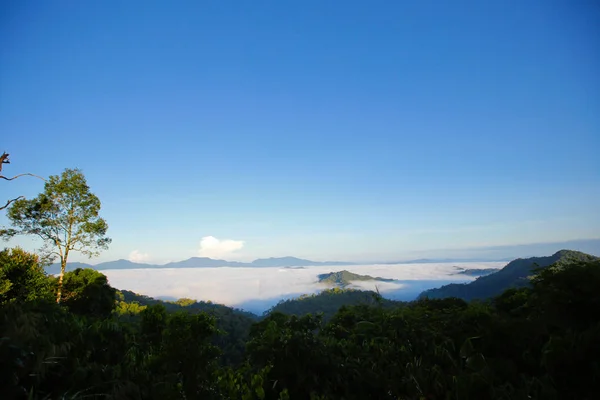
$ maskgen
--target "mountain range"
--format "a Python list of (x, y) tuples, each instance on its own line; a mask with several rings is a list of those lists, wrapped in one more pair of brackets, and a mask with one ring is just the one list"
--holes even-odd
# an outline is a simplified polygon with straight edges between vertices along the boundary
[(424, 291), (419, 297), (432, 299), (452, 297), (456, 297), (468, 301), (478, 299), (488, 299), (499, 295), (509, 288), (516, 288), (528, 286), (530, 277), (534, 274), (535, 269), (548, 267), (550, 265), (561, 266), (580, 261), (591, 261), (600, 259), (598, 257), (577, 251), (567, 250), (560, 250), (552, 255), (544, 257), (521, 258), (513, 260), (500, 270), (478, 278), (476, 280), (466, 284), (460, 284), (454, 283), (437, 288)]
[[(160, 264), (153, 264), (137, 263), (123, 259), (101, 263), (94, 265), (77, 262), (67, 263), (67, 271), (71, 271), (79, 268), (89, 268), (97, 270), (118, 269), (141, 269), (164, 268), (204, 268), (227, 267), (295, 267), (318, 266), (328, 266), (355, 265), (357, 263), (337, 261), (331, 261), (321, 262), (293, 257), (266, 258), (258, 259), (248, 263), (215, 259), (204, 257), (193, 257), (186, 260), (159, 265)], [(60, 264), (54, 263), (47, 267), (46, 271), (50, 274), (56, 274), (60, 272)]]
[[(288, 256), (286, 257), (274, 257), (257, 259), (251, 262), (230, 261), (205, 257), (193, 257), (185, 260), (163, 264), (156, 264), (138, 263), (123, 259), (95, 264), (96, 265), (78, 262), (69, 262), (67, 266), (67, 271), (71, 271), (79, 268), (89, 268), (97, 270), (120, 269), (142, 269), (165, 268), (205, 268), (228, 267), (269, 267), (292, 268), (319, 266), (346, 266), (370, 264), (390, 265), (405, 264), (437, 263), (460, 262), (477, 262), (500, 261), (510, 261), (503, 259), (496, 260), (482, 259), (422, 259), (388, 262), (360, 262), (362, 263), (343, 261), (328, 261), (322, 262)], [(60, 264), (54, 263), (47, 267), (46, 271), (50, 274), (56, 274), (60, 272)]]

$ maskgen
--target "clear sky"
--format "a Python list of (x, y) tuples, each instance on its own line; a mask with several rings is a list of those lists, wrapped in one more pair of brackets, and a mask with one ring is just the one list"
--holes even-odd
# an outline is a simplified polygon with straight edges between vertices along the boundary
[[(130, 258), (159, 262), (203, 255), (235, 259), (291, 255), (316, 259), (392, 259), (432, 249), (467, 248), (600, 237), (600, 3), (591, 0), (421, 1), (2, 1), (0, 7), (0, 149), (11, 153), (12, 164), (3, 171), (8, 175), (25, 171), (48, 176), (76, 166), (83, 170), (93, 191), (100, 197), (113, 245), (96, 261)], [(40, 180), (22, 178), (1, 184), (2, 199), (42, 191)]]

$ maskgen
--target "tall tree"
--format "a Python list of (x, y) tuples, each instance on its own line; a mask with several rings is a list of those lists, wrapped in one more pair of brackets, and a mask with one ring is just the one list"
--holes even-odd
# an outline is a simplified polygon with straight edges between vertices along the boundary
[(63, 279), (69, 255), (74, 250), (90, 257), (98, 255), (101, 250), (107, 248), (111, 240), (105, 236), (108, 228), (107, 222), (98, 215), (102, 205), (97, 196), (92, 193), (82, 172), (77, 169), (66, 169), (60, 176), (56, 175), (50, 177), (45, 184), (44, 191), (35, 198), (30, 200), (22, 198), (14, 201), (8, 210), (8, 217), (14, 228), (4, 232), (4, 236), (12, 236), (21, 234), (37, 236), (43, 240), (44, 245), (41, 250), (43, 257), (51, 260), (59, 257), (61, 265), (56, 299), (58, 304), (61, 302)]

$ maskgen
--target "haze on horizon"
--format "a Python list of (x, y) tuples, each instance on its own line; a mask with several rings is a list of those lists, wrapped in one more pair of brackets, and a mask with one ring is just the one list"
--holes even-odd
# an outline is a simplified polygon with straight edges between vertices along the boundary
[[(120, 259), (158, 264), (198, 256), (244, 261), (266, 257), (293, 256), (315, 260), (397, 260), (427, 257), (469, 257), (487, 251), (507, 250), (502, 258), (538, 252), (555, 243), (600, 238), (600, 46), (599, 9), (593, 2), (506, 1), (502, 2), (303, 2), (144, 2), (98, 2), (6, 2), (0, 6), (0, 124), (3, 150), (12, 155), (7, 173), (29, 172), (44, 176), (59, 174), (65, 168), (81, 168), (103, 205), (101, 214), (110, 225), (111, 248), (91, 263)], [(2, 185), (2, 197), (34, 196), (43, 189), (38, 180), (19, 179)], [(38, 247), (30, 238), (17, 238), (8, 243), (31, 249)], [(68, 260), (90, 262), (75, 254)], [(524, 250), (521, 244), (538, 244)]]

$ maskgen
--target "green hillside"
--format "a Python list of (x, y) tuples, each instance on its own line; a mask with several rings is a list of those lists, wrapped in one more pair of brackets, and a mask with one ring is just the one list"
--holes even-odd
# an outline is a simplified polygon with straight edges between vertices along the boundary
[(258, 318), (255, 314), (242, 310), (233, 308), (220, 304), (211, 302), (199, 301), (184, 298), (173, 301), (165, 301), (157, 299), (144, 295), (138, 294), (128, 290), (120, 290), (119, 292), (122, 296), (122, 300), (128, 303), (137, 303), (142, 306), (150, 306), (158, 304), (162, 304), (169, 311), (205, 312), (209, 312), (215, 315), (226, 314), (233, 314), (243, 316), (252, 319)]
[(510, 288), (516, 288), (528, 286), (530, 283), (530, 278), (533, 274), (536, 268), (544, 268), (553, 264), (558, 267), (581, 261), (591, 261), (597, 259), (597, 257), (577, 251), (565, 250), (561, 250), (551, 256), (543, 257), (535, 257), (524, 259), (517, 259), (512, 261), (499, 271), (480, 277), (472, 282), (464, 284), (451, 284), (443, 286), (439, 288), (426, 290), (418, 297), (434, 299), (438, 298), (457, 297), (468, 301), (476, 299), (486, 299), (499, 295), (506, 290)]
[(401, 304), (401, 303), (385, 299), (375, 292), (350, 289), (343, 289), (336, 288), (332, 289), (324, 290), (317, 294), (304, 295), (294, 299), (283, 300), (273, 307), (265, 312), (264, 315), (280, 312), (286, 314), (300, 316), (310, 314), (316, 315), (322, 313), (325, 320), (330, 319), (338, 310), (344, 306), (367, 305), (382, 305), (387, 307)]
[(163, 307), (168, 313), (183, 312), (191, 315), (205, 313), (215, 318), (217, 328), (227, 334), (216, 336), (212, 342), (222, 350), (222, 361), (226, 364), (236, 364), (242, 361), (246, 341), (252, 324), (260, 318), (254, 314), (215, 303), (199, 301), (183, 298), (176, 301), (162, 301), (126, 290), (117, 291), (117, 303), (115, 311), (122, 321), (135, 324), (139, 322), (140, 314), (149, 307)]

